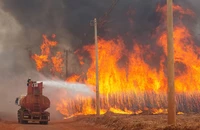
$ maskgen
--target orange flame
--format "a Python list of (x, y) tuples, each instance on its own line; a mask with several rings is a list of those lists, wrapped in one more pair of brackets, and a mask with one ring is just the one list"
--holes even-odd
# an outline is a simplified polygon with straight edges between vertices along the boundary
[[(52, 65), (52, 66), (50, 70), (52, 73), (59, 72), (57, 73), (62, 73), (63, 61), (62, 53), (61, 52), (57, 52), (55, 56), (52, 56), (51, 52), (51, 48), (56, 46), (57, 44), (57, 42), (52, 40), (49, 40), (46, 35), (41, 36), (43, 37), (43, 41), (40, 47), (41, 51), (41, 55), (36, 54), (32, 55), (32, 59), (36, 62), (36, 67), (38, 71), (41, 71), (45, 66), (53, 64)], [(55, 39), (56, 35), (54, 34), (53, 33), (52, 38)]]
[[(167, 36), (166, 31), (162, 31), (159, 26), (156, 30), (159, 35), (155, 44), (162, 48), (164, 52), (164, 54), (160, 56), (160, 63), (158, 68), (149, 65), (146, 60), (153, 59), (155, 54), (151, 51), (150, 46), (142, 45), (134, 41), (133, 51), (128, 51), (125, 46), (124, 42), (121, 37), (110, 40), (99, 38), (98, 42), (99, 44), (99, 80), (101, 99), (101, 114), (104, 114), (107, 109), (115, 113), (128, 114), (140, 114), (144, 110), (151, 110), (153, 114), (167, 113), (166, 108), (167, 98), (166, 94), (167, 90), (167, 82), (165, 68), (165, 61), (167, 53)], [(175, 81), (176, 90), (177, 94), (184, 94), (177, 97), (177, 101), (184, 111), (188, 104), (188, 103), (185, 99), (189, 101), (193, 99), (186, 94), (194, 94), (195, 92), (200, 90), (198, 87), (200, 84), (199, 76), (200, 68), (198, 67), (200, 63), (197, 52), (199, 53), (200, 48), (194, 44), (192, 37), (188, 29), (182, 24), (180, 24), (174, 28), (174, 39), (176, 76)], [(79, 115), (95, 114), (95, 101), (90, 97), (85, 97), (77, 96), (76, 99), (69, 98), (67, 99), (63, 99), (57, 103), (57, 110), (61, 112), (64, 115), (69, 117)], [(73, 75), (65, 80), (69, 82), (73, 82), (84, 81), (84, 83), (95, 86), (96, 84), (95, 69), (95, 45), (87, 45), (80, 51), (85, 51), (89, 53), (92, 62), (86, 74), (86, 80), (81, 80), (81, 75)], [(183, 8), (177, 5), (173, 6), (175, 12), (179, 12), (180, 16), (187, 15), (194, 16), (195, 14), (189, 9), (184, 10)], [(62, 60), (57, 61), (53, 61), (55, 68), (59, 68), (57, 71), (61, 72), (61, 67)], [(163, 13), (163, 21), (165, 18), (166, 6), (162, 7), (158, 6), (157, 11)], [(78, 57), (82, 66), (85, 66), (84, 57), (79, 55)], [(42, 60), (37, 61), (36, 65), (44, 67), (41, 61)], [(193, 109), (190, 105), (187, 109), (189, 111)], [(193, 103), (194, 108), (198, 103), (197, 101)], [(45, 56), (50, 54), (48, 53), (42, 53)], [(60, 52), (57, 57), (61, 58)], [(48, 61), (48, 57), (44, 61)], [(91, 89), (95, 91), (95, 87)], [(183, 101), (187, 102), (185, 105)]]
[[(48, 59), (50, 52), (50, 47), (56, 46), (57, 44), (57, 42), (56, 41), (52, 41), (48, 40), (46, 35), (41, 36), (43, 37), (43, 42), (40, 48), (41, 50), (41, 55), (39, 55), (35, 54), (31, 57), (35, 60), (37, 69), (39, 71), (46, 66), (44, 65), (49, 62), (49, 59)], [(56, 37), (54, 36), (56, 35), (52, 35), (52, 38)]]
[[(133, 52), (128, 52), (125, 47), (123, 40), (120, 38), (115, 39), (106, 41), (106, 40), (100, 38), (98, 41), (99, 45), (99, 74), (100, 93), (103, 96), (101, 100), (101, 107), (104, 109), (110, 108), (113, 112), (118, 113), (127, 113), (132, 114), (132, 111), (126, 112), (121, 110), (133, 108), (133, 104), (138, 111), (134, 113), (141, 113), (142, 110), (145, 110), (149, 103), (153, 107), (158, 107), (151, 110), (153, 114), (167, 113), (167, 110), (162, 107), (163, 102), (167, 102), (166, 98), (166, 94), (167, 88), (167, 81), (164, 70), (164, 64), (165, 60), (164, 56), (161, 56), (160, 65), (159, 70), (155, 68), (150, 67), (145, 61), (143, 57), (146, 51), (150, 52), (148, 46), (144, 46), (134, 43)], [(187, 68), (187, 70), (181, 70), (185, 72), (176, 76), (175, 84), (177, 92), (184, 92), (188, 91), (193, 92), (199, 90), (198, 73), (199, 73), (198, 66), (199, 62), (197, 54), (195, 52), (200, 49), (196, 46), (194, 46), (191, 35), (185, 26), (181, 24), (181, 25), (175, 27), (174, 32), (175, 56), (175, 61), (183, 63)], [(95, 74), (95, 49), (93, 45), (83, 46), (83, 50), (89, 52), (92, 62), (90, 67), (87, 72), (87, 78), (85, 82), (86, 84), (90, 84), (95, 86), (96, 81)], [(163, 47), (166, 56), (167, 50), (167, 42), (166, 44), (167, 38), (166, 32), (162, 32), (160, 36), (157, 41), (157, 45)], [(194, 16), (195, 14), (188, 9), (184, 10), (181, 6), (175, 5), (173, 7), (175, 12), (179, 12), (179, 14), (184, 15), (189, 15)], [(94, 107), (94, 103), (88, 104), (89, 99), (81, 100), (83, 106), (87, 106), (88, 110), (93, 109), (92, 111), (81, 111), (82, 114), (87, 114), (94, 113)], [(157, 11), (161, 12), (165, 17), (166, 6), (162, 7), (158, 7)], [(119, 62), (124, 56), (128, 58), (125, 62), (125, 65)], [(84, 66), (83, 58), (84, 57), (79, 57), (80, 61)], [(195, 83), (193, 88), (190, 87), (191, 81)], [(181, 69), (177, 68), (176, 73), (180, 73)], [(58, 109), (66, 109), (66, 107), (61, 107)], [(189, 74), (192, 78), (187, 78)], [(146, 57), (150, 58), (151, 54)], [(69, 77), (67, 81), (71, 81)], [(191, 57), (195, 57), (191, 60)], [(95, 88), (92, 89), (95, 91)], [(160, 31), (158, 27), (158, 31)]]
[(112, 107), (108, 110), (114, 113), (123, 114), (133, 114), (133, 112), (126, 109), (124, 111), (120, 109), (116, 108), (112, 108)]
[[(195, 46), (193, 42), (192, 37), (189, 32), (187, 28), (184, 26), (183, 25), (175, 27), (174, 32), (174, 39), (175, 57), (175, 61), (177, 64), (175, 64), (176, 70), (175, 70), (179, 75), (180, 76), (176, 77), (175, 84), (177, 93), (178, 92), (192, 92), (199, 91), (200, 89), (199, 87), (198, 87), (200, 83), (199, 81), (198, 74), (200, 71), (199, 67), (200, 61), (197, 53), (199, 49), (199, 47)], [(158, 45), (162, 46), (166, 55), (167, 55), (167, 45), (166, 41), (167, 37), (166, 33), (163, 33), (159, 39), (158, 41)], [(183, 65), (185, 67), (181, 69), (180, 69), (178, 65), (178, 63)], [(192, 86), (191, 88), (191, 84), (192, 82)]]
[[(195, 13), (189, 9), (183, 9), (181, 6), (177, 5), (173, 5), (173, 9), (174, 13), (178, 13), (179, 14), (179, 18), (181, 18), (185, 15), (188, 15), (194, 17), (195, 15)], [(166, 19), (167, 5), (166, 5), (162, 7), (159, 5), (158, 6), (156, 10), (156, 12), (161, 12), (162, 14), (162, 18), (165, 19)]]
[(54, 66), (52, 71), (60, 73), (62, 73), (63, 67), (62, 69), (63, 65), (63, 61), (62, 54), (61, 52), (57, 52), (56, 55), (57, 56), (51, 57), (51, 58), (53, 66)]

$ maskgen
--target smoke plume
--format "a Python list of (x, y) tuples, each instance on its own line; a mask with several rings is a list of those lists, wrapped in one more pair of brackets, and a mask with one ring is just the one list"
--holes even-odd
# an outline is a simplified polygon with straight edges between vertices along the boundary
[[(21, 0), (17, 1), (11, 0), (2, 0), (4, 4), (3, 9), (13, 15), (18, 22), (23, 26), (23, 30), (25, 30), (25, 36), (31, 43), (33, 39), (35, 43), (42, 34), (50, 34), (55, 33), (61, 38), (67, 39), (72, 42), (74, 48), (80, 47), (82, 45), (92, 41), (93, 29), (89, 24), (91, 20), (95, 17), (100, 18), (107, 12), (112, 4), (112, 0), (109, 1), (107, 0), (96, 1), (88, 0), (83, 1), (81, 0), (72, 1), (68, 0), (37, 0), (31, 1)], [(128, 33), (130, 38), (137, 37), (137, 40), (143, 40), (145, 36), (147, 40), (150, 36), (150, 35), (160, 23), (159, 24), (160, 19), (159, 14), (155, 12), (158, 4), (164, 5), (167, 2), (164, 0), (156, 0), (152, 1), (140, 0), (131, 1), (127, 0), (120, 1), (119, 1), (112, 11), (105, 20), (108, 21), (103, 27), (99, 29), (99, 35), (103, 37), (112, 38), (118, 35), (124, 36)], [(174, 2), (180, 5), (183, 5), (187, 8), (191, 8), (197, 15), (199, 11), (198, 5), (199, 0), (175, 0)], [(133, 20), (133, 25), (130, 24), (130, 20)]]

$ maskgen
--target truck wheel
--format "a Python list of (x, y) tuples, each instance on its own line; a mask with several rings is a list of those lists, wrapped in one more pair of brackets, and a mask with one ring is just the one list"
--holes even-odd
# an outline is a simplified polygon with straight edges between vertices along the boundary
[(24, 124), (24, 123), (22, 119), (20, 119), (20, 124)]
[(24, 119), (19, 119), (20, 124), (27, 124), (29, 122), (24, 120), (22, 120)]
[(23, 121), (24, 124), (28, 124), (28, 121)]
[(19, 110), (17, 114), (18, 123), (20, 123), (20, 115), (21, 117)]
[(21, 118), (21, 114), (20, 117), (18, 119), (18, 123), (23, 124), (23, 120)]
[(40, 124), (47, 125), (48, 123), (48, 121), (40, 121)]
[(48, 121), (44, 121), (43, 124), (46, 125), (48, 124)]

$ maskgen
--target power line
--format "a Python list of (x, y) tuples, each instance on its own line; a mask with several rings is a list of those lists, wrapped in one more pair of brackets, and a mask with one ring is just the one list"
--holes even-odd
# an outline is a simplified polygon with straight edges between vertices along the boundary
[(108, 10), (108, 11), (104, 13), (104, 16), (100, 17), (98, 20), (98, 28), (100, 28), (104, 26), (104, 25), (107, 21), (106, 20), (108, 17), (112, 12), (115, 7), (119, 1), (120, 0), (113, 0), (112, 3), (112, 4)]
[[(110, 15), (116, 6), (118, 2), (119, 4), (119, 0), (112, 0), (112, 3), (108, 9), (104, 14), (104, 15), (98, 18), (97, 19), (98, 26), (96, 27), (99, 29), (103, 27), (108, 21), (109, 20), (107, 20)], [(89, 38), (88, 37), (90, 36), (91, 32), (91, 28), (87, 30), (88, 31), (84, 33), (84, 37), (82, 38), (82, 42), (87, 39), (88, 41)], [(90, 21), (90, 25), (93, 25), (94, 24), (93, 21)]]

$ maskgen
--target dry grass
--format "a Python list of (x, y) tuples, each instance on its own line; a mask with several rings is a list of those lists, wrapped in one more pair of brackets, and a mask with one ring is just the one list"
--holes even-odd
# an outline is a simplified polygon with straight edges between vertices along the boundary
[(110, 129), (115, 130), (200, 130), (200, 115), (196, 114), (190, 115), (177, 115), (177, 122), (176, 126), (171, 126), (167, 125), (167, 115), (118, 115), (109, 113), (99, 117), (90, 116), (89, 118), (85, 118), (84, 120), (85, 122), (93, 125), (97, 125), (104, 126)]

